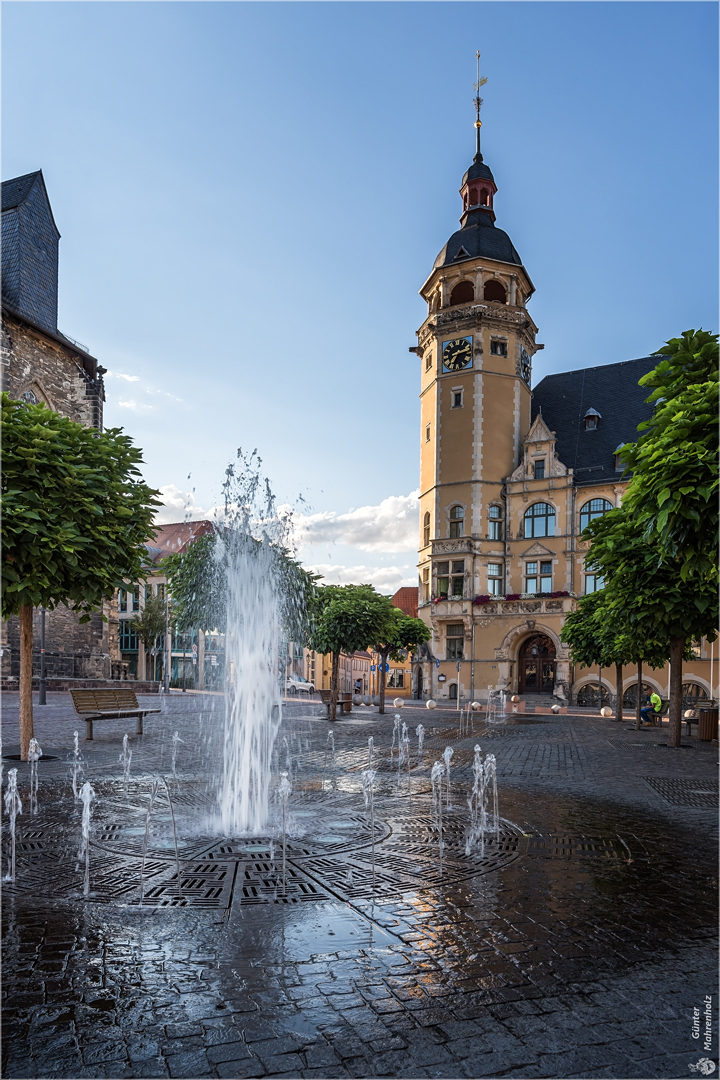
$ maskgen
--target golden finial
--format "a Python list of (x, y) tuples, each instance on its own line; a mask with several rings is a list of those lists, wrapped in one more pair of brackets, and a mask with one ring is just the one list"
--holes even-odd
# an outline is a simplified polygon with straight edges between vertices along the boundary
[(480, 88), (488, 82), (487, 77), (480, 77), (479, 66), (480, 52), (476, 50), (476, 59), (477, 71), (476, 80), (474, 87), (476, 94), (474, 101), (475, 102), (476, 116), (475, 126), (476, 130), (476, 158), (483, 159), (480, 150), (480, 131), (482, 124), (480, 120), (480, 110), (483, 103), (483, 99), (479, 95)]

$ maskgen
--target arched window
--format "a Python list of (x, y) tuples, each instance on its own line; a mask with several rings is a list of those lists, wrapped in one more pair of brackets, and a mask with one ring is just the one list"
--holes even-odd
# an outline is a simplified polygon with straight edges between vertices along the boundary
[(487, 206), (489, 198), (489, 193), (487, 189), (483, 188), (480, 194), (480, 205)]
[(684, 709), (690, 709), (701, 708), (708, 703), (708, 694), (704, 687), (695, 682), (688, 681), (682, 684), (682, 705)]
[(474, 301), (474, 287), (472, 282), (466, 280), (458, 283), (452, 290), (450, 300), (450, 306), (470, 302)]
[(530, 507), (524, 515), (524, 538), (553, 536), (555, 532), (556, 511), (549, 503), (537, 503)]
[(474, 188), (470, 190), (470, 203), (469, 201), (470, 206), (474, 206), (478, 204), (478, 196), (477, 189)]
[(602, 516), (613, 508), (612, 504), (607, 500), (603, 498), (597, 498), (591, 500), (583, 505), (580, 512), (580, 527), (581, 531), (594, 519)]
[(496, 280), (491, 280), (485, 283), (484, 290), (484, 299), (488, 301), (493, 301), (506, 304), (506, 291), (502, 283)]
[(499, 541), (503, 540), (503, 523), (502, 519), (503, 515), (501, 506), (491, 505), (488, 510), (489, 522), (489, 539)]
[(423, 545), (426, 546), (430, 543), (430, 522), (431, 520), (429, 512), (425, 512), (423, 520)]
[(450, 511), (450, 530), (449, 532), (450, 538), (458, 538), (463, 535), (464, 517), (464, 509), (460, 506), (453, 506)]

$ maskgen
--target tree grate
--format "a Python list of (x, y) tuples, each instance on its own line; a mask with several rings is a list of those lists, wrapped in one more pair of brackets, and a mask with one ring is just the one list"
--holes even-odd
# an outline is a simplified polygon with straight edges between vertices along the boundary
[(717, 810), (718, 804), (718, 783), (716, 779), (699, 780), (701, 779), (643, 777), (646, 783), (667, 803), (673, 806), (682, 806), (692, 808)]

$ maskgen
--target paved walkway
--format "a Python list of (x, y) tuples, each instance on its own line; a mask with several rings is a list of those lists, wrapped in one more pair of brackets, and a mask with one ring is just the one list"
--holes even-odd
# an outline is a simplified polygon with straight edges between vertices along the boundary
[[(132, 763), (127, 788), (118, 757), (130, 720), (97, 723), (94, 742), (88, 744), (64, 694), (36, 710), (36, 733), (43, 748), (37, 813), (30, 814), (27, 764), (18, 765), (23, 814), (19, 821), (17, 883), (4, 885), (4, 1077), (684, 1077), (703, 1056), (717, 1061), (716, 868), (717, 749), (689, 737), (680, 751), (666, 748), (662, 731), (586, 716), (527, 715), (459, 734), (457, 714), (405, 706), (400, 712), (411, 731), (411, 768), (398, 771), (397, 750), (390, 751), (394, 713), (362, 708), (330, 725), (314, 703), (289, 706), (276, 745), (275, 774), (287, 767), (293, 780), (285, 884), (282, 879), (276, 803), (266, 836), (249, 839), (214, 836), (212, 826), (222, 727), (222, 699), (208, 695), (171, 695), (140, 738), (131, 735)], [(464, 855), (473, 746), (497, 756), (501, 825), (499, 840), (468, 856)], [(70, 788), (68, 760), (77, 728), (86, 772), (96, 790), (91, 839), (91, 896), (84, 900), (79, 860), (80, 816)], [(429, 766), (452, 746), (450, 807), (445, 809), (443, 866), (430, 792)], [(372, 832), (360, 787), (370, 734), (375, 741), (378, 778)], [(713, 997), (713, 1050), (693, 1037), (693, 1009), (704, 1010), (705, 995)], [(17, 703), (6, 694), (2, 739), (6, 754), (17, 752)], [(142, 847), (150, 788), (157, 775), (168, 779), (157, 798), (143, 872)], [(177, 819), (180, 879), (177, 875), (168, 793)], [(421, 721), (427, 729), (424, 757), (419, 760), (414, 728)], [(181, 737), (172, 776), (172, 734)]]

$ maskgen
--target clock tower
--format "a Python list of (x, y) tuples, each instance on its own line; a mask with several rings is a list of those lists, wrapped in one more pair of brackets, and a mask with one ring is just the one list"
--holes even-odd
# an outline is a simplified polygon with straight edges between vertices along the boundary
[[(476, 154), (460, 185), (462, 209), (459, 226), (442, 250), (420, 292), (427, 305), (427, 317), (418, 331), (417, 353), (421, 369), (421, 450), (419, 567), (421, 616), (433, 626), (436, 647), (449, 628), (437, 625), (433, 601), (468, 597), (484, 590), (486, 572), (498, 575), (487, 587), (505, 595), (506, 482), (522, 460), (523, 440), (531, 425), (531, 358), (541, 346), (536, 343), (537, 328), (526, 308), (535, 288), (508, 234), (497, 227), (494, 203), (498, 188), (480, 150), (479, 98), (477, 98)], [(451, 635), (469, 635), (473, 611), (450, 611), (443, 603), (443, 617), (458, 618)], [(458, 655), (467, 655), (468, 649), (458, 640)]]

